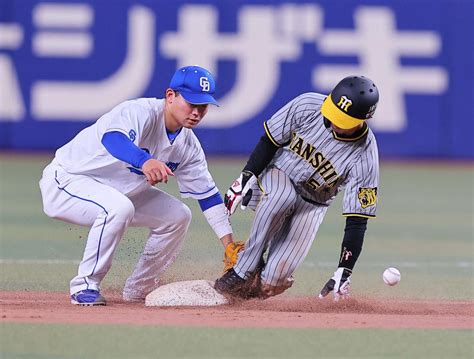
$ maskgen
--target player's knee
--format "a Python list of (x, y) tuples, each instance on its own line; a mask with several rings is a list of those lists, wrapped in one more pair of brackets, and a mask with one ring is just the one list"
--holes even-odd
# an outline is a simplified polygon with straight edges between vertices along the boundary
[(56, 218), (58, 214), (58, 212), (55, 207), (54, 209), (53, 206), (49, 203), (43, 203), (43, 210), (46, 215), (51, 218)]
[(109, 208), (106, 209), (110, 217), (119, 221), (124, 222), (130, 222), (133, 218), (135, 214), (135, 208), (132, 202), (127, 198), (122, 199), (124, 200), (119, 201)]
[(184, 226), (188, 227), (191, 221), (192, 217), (192, 213), (188, 206), (183, 203), (182, 202), (180, 206), (176, 208), (174, 217), (176, 221), (176, 223), (180, 225), (180, 226)]
[(45, 182), (41, 179), (40, 186), (42, 196), (43, 212), (49, 217), (53, 218), (57, 218), (57, 217), (59, 213), (58, 204), (57, 206), (58, 201), (52, 200), (52, 193), (48, 192), (46, 188), (43, 188), (43, 183)]

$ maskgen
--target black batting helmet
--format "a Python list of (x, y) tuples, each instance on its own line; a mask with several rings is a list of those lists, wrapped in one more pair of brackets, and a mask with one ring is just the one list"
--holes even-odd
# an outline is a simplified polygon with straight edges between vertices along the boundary
[(349, 76), (340, 81), (324, 101), (321, 108), (321, 114), (339, 128), (346, 129), (354, 128), (373, 116), (379, 99), (379, 95), (378, 90), (374, 83), (368, 78), (363, 76)]

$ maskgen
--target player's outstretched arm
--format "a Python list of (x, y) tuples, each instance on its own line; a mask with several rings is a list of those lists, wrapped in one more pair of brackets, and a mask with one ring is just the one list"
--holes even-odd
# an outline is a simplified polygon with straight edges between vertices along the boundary
[(224, 272), (225, 272), (232, 268), (236, 263), (238, 258), (238, 254), (244, 247), (245, 242), (239, 241), (234, 241), (232, 228), (223, 203), (220, 193), (215, 193), (213, 196), (198, 200), (200, 206), (203, 213), (209, 224), (220, 240), (224, 248)]
[(325, 298), (329, 293), (333, 292), (333, 297), (335, 301), (349, 296), (352, 271), (361, 252), (365, 233), (367, 225), (367, 218), (364, 218), (355, 216), (351, 216), (346, 219), (345, 233), (341, 248), (340, 258), (337, 270), (335, 271), (333, 275), (326, 283), (320, 292), (319, 298)]

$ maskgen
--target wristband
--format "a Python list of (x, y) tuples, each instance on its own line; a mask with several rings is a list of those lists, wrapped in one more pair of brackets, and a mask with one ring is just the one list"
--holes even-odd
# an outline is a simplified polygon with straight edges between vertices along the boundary
[(220, 203), (203, 211), (204, 216), (213, 230), (216, 234), (219, 239), (220, 239), (226, 235), (233, 233), (231, 225), (228, 217), (225, 211), (224, 203)]

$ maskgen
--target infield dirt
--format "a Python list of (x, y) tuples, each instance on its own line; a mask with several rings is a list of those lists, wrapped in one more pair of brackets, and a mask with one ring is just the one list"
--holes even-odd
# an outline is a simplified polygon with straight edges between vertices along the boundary
[(329, 298), (322, 300), (313, 297), (293, 296), (280, 296), (264, 300), (254, 300), (213, 307), (145, 307), (143, 303), (127, 303), (122, 301), (120, 295), (115, 292), (103, 292), (109, 303), (104, 307), (81, 307), (70, 305), (68, 293), (21, 291), (1, 291), (0, 295), (1, 315), (2, 322), (87, 324), (85, 323), (106, 324), (203, 327), (308, 328), (417, 328), (474, 329), (474, 301), (408, 300), (391, 300), (367, 298), (349, 299), (335, 303)]

